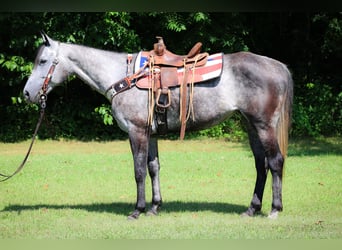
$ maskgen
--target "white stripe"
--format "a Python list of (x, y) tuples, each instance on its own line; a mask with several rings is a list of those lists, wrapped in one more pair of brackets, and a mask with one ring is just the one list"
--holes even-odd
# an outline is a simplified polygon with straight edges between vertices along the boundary
[(204, 81), (205, 80), (206, 80), (220, 76), (221, 72), (221, 70), (215, 70), (217, 71), (213, 71), (202, 75)]
[(140, 67), (141, 56), (142, 52), (140, 51), (137, 56), (136, 60), (135, 61), (134, 73), (138, 71)]

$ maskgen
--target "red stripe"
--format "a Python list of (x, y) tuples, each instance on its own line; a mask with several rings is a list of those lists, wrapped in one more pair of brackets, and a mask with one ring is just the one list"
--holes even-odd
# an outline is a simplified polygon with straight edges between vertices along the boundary
[[(195, 74), (203, 75), (204, 74), (218, 70), (220, 70), (222, 66), (222, 63), (218, 63), (220, 64), (210, 65), (212, 66), (206, 66), (200, 67), (195, 69)], [(178, 76), (183, 75), (183, 72), (178, 72)], [(191, 71), (190, 73), (192, 73)]]

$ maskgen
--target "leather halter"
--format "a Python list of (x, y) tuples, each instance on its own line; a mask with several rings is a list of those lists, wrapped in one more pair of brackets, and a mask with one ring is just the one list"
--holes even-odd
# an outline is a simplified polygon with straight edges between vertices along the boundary
[(42, 108), (44, 108), (46, 107), (47, 95), (48, 84), (49, 84), (51, 80), (56, 66), (59, 62), (58, 57), (59, 47), (60, 43), (58, 41), (58, 47), (55, 59), (54, 59), (46, 77), (43, 83), (42, 88), (39, 93), (39, 102)]

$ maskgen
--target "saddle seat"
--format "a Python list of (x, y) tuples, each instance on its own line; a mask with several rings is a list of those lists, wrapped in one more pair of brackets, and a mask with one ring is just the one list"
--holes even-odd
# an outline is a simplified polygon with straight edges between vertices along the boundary
[(208, 53), (201, 53), (200, 55), (201, 46), (202, 48), (202, 43), (198, 42), (192, 48), (187, 55), (179, 55), (175, 54), (168, 50), (167, 50), (162, 37), (158, 36), (157, 35), (158, 42), (154, 44), (154, 48), (150, 53), (151, 56), (153, 56), (155, 66), (156, 65), (174, 67), (182, 67), (185, 65), (183, 64), (188, 65), (196, 63), (196, 66), (200, 66), (205, 64), (205, 60), (208, 56)]

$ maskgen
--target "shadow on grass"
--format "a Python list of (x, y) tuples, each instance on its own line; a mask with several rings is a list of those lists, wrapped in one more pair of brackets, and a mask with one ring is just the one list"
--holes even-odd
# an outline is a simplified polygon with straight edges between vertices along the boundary
[[(83, 210), (90, 212), (97, 212), (99, 213), (104, 212), (117, 214), (122, 215), (127, 215), (131, 212), (134, 207), (132, 203), (118, 202), (112, 203), (100, 203), (86, 204), (70, 205), (66, 204), (58, 205), (45, 204), (29, 205), (10, 205), (5, 207), (1, 212), (16, 212), (19, 214), (24, 211), (33, 210), (47, 210), (51, 209), (56, 210), (70, 209)], [(247, 210), (247, 207), (239, 205), (226, 203), (204, 202), (191, 202), (173, 201), (168, 202), (164, 202), (161, 211), (162, 213), (181, 212), (191, 212), (210, 211), (218, 213), (233, 213), (240, 214)]]
[(316, 139), (312, 138), (302, 139), (294, 139), (290, 140), (289, 145), (288, 156), (308, 156), (331, 155), (342, 155), (342, 138), (340, 137), (336, 137), (332, 138), (322, 138)]
[[(291, 138), (289, 142), (288, 149), (288, 157), (295, 156), (310, 156), (331, 155), (335, 155), (339, 156), (342, 155), (342, 138), (337, 136), (338, 137), (318, 138), (301, 138), (297, 139)], [(250, 151), (252, 156), (252, 153), (248, 142), (243, 142), (242, 145), (244, 150)]]

